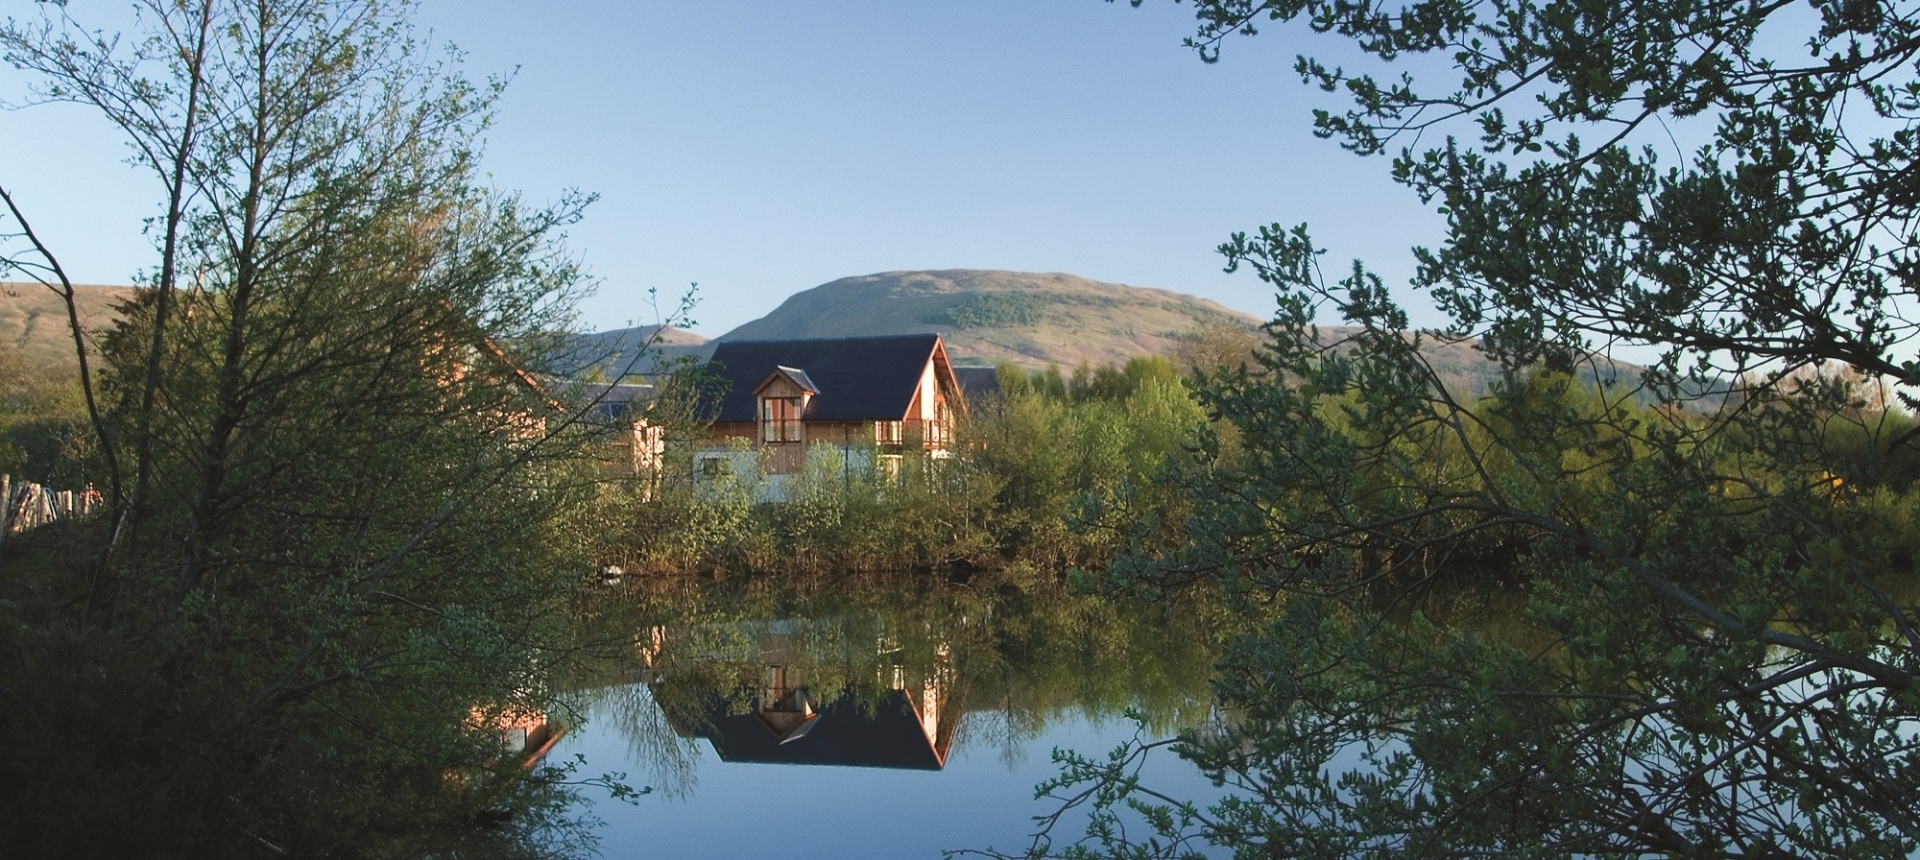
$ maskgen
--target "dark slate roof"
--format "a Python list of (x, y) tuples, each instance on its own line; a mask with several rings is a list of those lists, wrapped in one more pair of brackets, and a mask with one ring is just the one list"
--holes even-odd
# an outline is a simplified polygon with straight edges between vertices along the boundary
[(937, 333), (870, 337), (771, 341), (720, 341), (707, 369), (730, 385), (712, 413), (718, 422), (751, 422), (757, 419), (752, 391), (780, 366), (800, 370), (818, 393), (811, 400), (804, 419), (828, 421), (900, 420), (904, 417), (922, 373), (939, 339)]
[(593, 404), (592, 415), (608, 421), (620, 421), (636, 419), (650, 407), (655, 397), (655, 390), (653, 385), (624, 383), (617, 384), (589, 383), (581, 387), (582, 400)]
[(894, 689), (869, 711), (850, 694), (820, 709), (805, 734), (782, 742), (752, 713), (731, 713), (725, 699), (711, 695), (706, 702), (705, 727), (680, 727), (684, 734), (709, 739), (722, 761), (773, 764), (824, 765), (923, 770), (942, 770), (944, 762), (925, 733), (905, 693)]
[(955, 366), (953, 369), (963, 394), (970, 406), (986, 402), (991, 398), (1002, 394), (997, 367)]

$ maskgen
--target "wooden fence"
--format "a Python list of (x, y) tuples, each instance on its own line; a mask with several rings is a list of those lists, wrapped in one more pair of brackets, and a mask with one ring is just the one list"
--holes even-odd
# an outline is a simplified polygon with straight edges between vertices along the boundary
[(27, 481), (16, 481), (6, 475), (0, 475), (0, 499), (4, 499), (4, 505), (0, 507), (0, 536), (21, 532), (58, 520), (87, 515), (100, 504), (100, 494), (91, 488), (79, 490), (55, 490), (43, 485)]

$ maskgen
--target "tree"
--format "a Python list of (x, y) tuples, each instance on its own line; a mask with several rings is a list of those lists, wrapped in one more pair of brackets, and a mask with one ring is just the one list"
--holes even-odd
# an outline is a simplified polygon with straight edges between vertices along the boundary
[[(502, 799), (484, 773), (513, 773), (490, 722), (502, 712), (556, 708), (545, 670), (563, 652), (561, 607), (585, 565), (583, 434), (503, 343), (539, 356), (584, 282), (558, 235), (588, 201), (576, 194), (539, 208), (483, 186), (475, 161), (499, 82), (475, 85), (411, 38), (406, 5), (347, 0), (155, 0), (137, 5), (142, 32), (129, 43), (87, 30), (58, 7), (0, 30), (6, 60), (41, 80), (41, 97), (93, 105), (128, 136), (135, 163), (150, 168), (161, 189), (153, 280), (97, 345), (104, 367), (84, 374), (100, 458), (114, 475), (109, 515), (11, 544), (0, 607), (0, 724), (17, 737), (62, 737), (63, 742), (13, 745), (2, 755), (9, 809), (0, 844), (20, 853), (100, 853), (134, 843), (153, 855), (547, 853), (570, 847), (560, 833), (535, 831), (553, 807)], [(23, 245), (7, 248), (6, 265), (71, 291), (54, 250), (39, 242), (8, 198)], [(475, 815), (496, 803), (527, 811), (499, 832), (475, 828)]]
[[(1914, 621), (1911, 499), (1888, 470), (1913, 439), (1906, 416), (1868, 409), (1859, 389), (1830, 374), (1794, 374), (1821, 361), (1892, 381), (1905, 404), (1920, 372), (1913, 355), (1915, 118), (1920, 108), (1920, 10), (1892, 3), (1419, 2), (1397, 7), (1332, 0), (1200, 0), (1194, 47), (1214, 62), (1232, 35), (1297, 20), (1404, 74), (1388, 79), (1300, 59), (1303, 80), (1353, 97), (1349, 110), (1315, 112), (1315, 130), (1363, 156), (1394, 151), (1392, 174), (1448, 217), (1444, 245), (1418, 250), (1415, 281), (1451, 318), (1446, 329), (1413, 333), (1392, 289), (1358, 262), (1344, 279), (1327, 278), (1305, 227), (1234, 236), (1221, 250), (1283, 292), (1257, 372), (1215, 375), (1200, 397), (1241, 435), (1234, 454), (1210, 444), (1182, 479), (1194, 504), (1188, 547), (1116, 566), (1116, 579), (1165, 584), (1207, 577), (1281, 616), (1230, 647), (1217, 689), (1237, 718), (1184, 740), (1183, 753), (1237, 792), (1209, 809), (1160, 807), (1162, 836), (1201, 836), (1250, 856), (1469, 856), (1908, 857), (1918, 848), (1920, 627)], [(1433, 340), (1475, 343), (1504, 368), (1489, 397), (1454, 397), (1418, 351)], [(1079, 762), (1064, 778), (1119, 787), (1097, 797), (1109, 805), (1132, 798), (1123, 759)], [(1624, 374), (1609, 354), (1623, 345), (1652, 349), (1659, 358), (1645, 375)], [(1129, 844), (1105, 828), (1095, 844), (1148, 854), (1183, 842)], [(1357, 327), (1334, 338), (1314, 323), (1326, 307)], [(1838, 451), (1872, 449), (1839, 480)], [(1698, 143), (1671, 166), (1659, 154), (1680, 139)], [(1464, 125), (1474, 140), (1432, 136)]]
[(1178, 336), (1173, 352), (1174, 359), (1185, 371), (1202, 373), (1251, 363), (1260, 343), (1258, 332), (1252, 326), (1230, 321), (1215, 321), (1197, 327)]

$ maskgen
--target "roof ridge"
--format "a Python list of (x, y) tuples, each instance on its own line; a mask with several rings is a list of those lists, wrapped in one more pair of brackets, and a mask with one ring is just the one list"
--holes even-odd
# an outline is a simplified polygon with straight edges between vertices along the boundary
[(938, 332), (844, 336), (831, 336), (792, 338), (749, 339), (737, 340), (716, 340), (712, 342), (720, 346), (743, 344), (781, 343), (804, 342), (872, 340), (923, 338), (942, 338), (942, 334)]

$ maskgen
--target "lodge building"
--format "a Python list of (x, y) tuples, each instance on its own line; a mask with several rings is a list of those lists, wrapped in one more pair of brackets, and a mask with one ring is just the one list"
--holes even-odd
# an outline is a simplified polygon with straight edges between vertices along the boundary
[(848, 459), (870, 455), (896, 461), (908, 451), (924, 451), (937, 458), (945, 455), (952, 444), (955, 424), (966, 412), (961, 387), (938, 333), (849, 338), (721, 342), (706, 368), (725, 388), (709, 413), (713, 420), (697, 469), (716, 470), (743, 439), (747, 449), (757, 453), (760, 468), (770, 477), (797, 473), (804, 467), (810, 446), (835, 445)]

